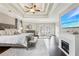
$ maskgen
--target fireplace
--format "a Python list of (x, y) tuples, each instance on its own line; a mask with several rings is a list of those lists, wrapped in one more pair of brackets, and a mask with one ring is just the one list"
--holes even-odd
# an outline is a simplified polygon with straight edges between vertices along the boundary
[(61, 47), (63, 50), (69, 54), (69, 43), (65, 42), (67, 41), (61, 40)]

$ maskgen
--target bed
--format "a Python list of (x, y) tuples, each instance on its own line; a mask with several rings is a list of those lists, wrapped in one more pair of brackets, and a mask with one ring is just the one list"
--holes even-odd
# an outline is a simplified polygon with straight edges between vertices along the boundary
[(5, 36), (0, 36), (0, 47), (10, 47), (8, 46), (13, 47), (27, 47), (27, 40), (26, 36), (32, 35), (30, 34), (22, 33), (24, 34), (12, 35), (7, 36), (9, 35)]

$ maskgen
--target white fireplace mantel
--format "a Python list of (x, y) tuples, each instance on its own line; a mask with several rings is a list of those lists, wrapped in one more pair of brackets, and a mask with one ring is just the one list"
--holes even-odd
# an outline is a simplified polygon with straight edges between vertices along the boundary
[[(79, 34), (75, 34), (69, 33), (63, 32), (65, 33), (60, 33), (59, 38), (59, 48), (68, 56), (79, 56)], [(65, 42), (69, 43), (69, 54), (62, 49), (61, 46), (61, 40), (65, 41)]]

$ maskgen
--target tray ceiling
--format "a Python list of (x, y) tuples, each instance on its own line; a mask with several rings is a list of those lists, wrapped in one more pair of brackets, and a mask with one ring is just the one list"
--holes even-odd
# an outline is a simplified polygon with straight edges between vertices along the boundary
[[(4, 4), (0, 4), (0, 9), (4, 10), (6, 11), (2, 11), (12, 15), (13, 13), (14, 16), (18, 14), (19, 15), (26, 18), (27, 17), (47, 17), (49, 13), (53, 6), (53, 3), (34, 3), (37, 7), (35, 7), (41, 11), (39, 12), (35, 12), (34, 14), (31, 12), (26, 12), (28, 9), (23, 6), (26, 6), (31, 7), (31, 5), (32, 3), (6, 3)], [(18, 17), (19, 17), (19, 16), (18, 15)]]
[[(61, 3), (62, 4), (58, 3), (33, 3), (36, 4), (37, 7), (35, 8), (40, 9), (40, 12), (35, 12), (34, 14), (31, 12), (24, 12), (28, 10), (28, 9), (23, 6), (27, 6), (30, 7), (32, 3), (0, 3), (0, 12), (3, 13), (4, 13), (12, 17), (18, 18), (22, 18), (20, 19), (25, 18), (34, 18), (32, 17), (37, 18), (35, 17), (39, 18), (37, 17), (41, 18), (45, 18), (50, 16), (54, 16), (53, 17), (59, 13), (60, 13), (64, 10), (68, 8), (68, 7), (72, 5), (73, 4), (69, 4), (63, 3), (65, 4)], [(65, 9), (64, 7), (65, 5)]]

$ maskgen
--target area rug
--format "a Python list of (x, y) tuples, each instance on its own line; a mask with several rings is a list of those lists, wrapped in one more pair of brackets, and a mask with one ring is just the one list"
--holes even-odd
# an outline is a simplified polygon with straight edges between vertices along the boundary
[(11, 48), (1, 54), (0, 55), (1, 56), (48, 56), (49, 54), (44, 41), (43, 39), (38, 39), (38, 42), (37, 42), (35, 47), (29, 48), (28, 50), (25, 48)]

